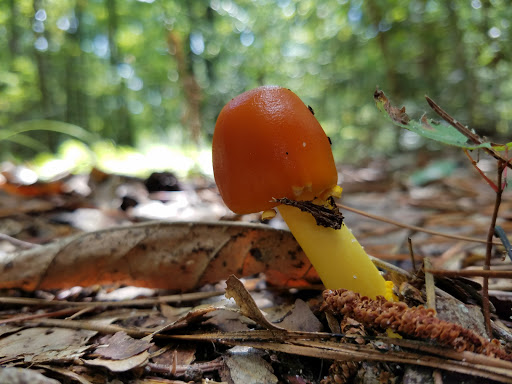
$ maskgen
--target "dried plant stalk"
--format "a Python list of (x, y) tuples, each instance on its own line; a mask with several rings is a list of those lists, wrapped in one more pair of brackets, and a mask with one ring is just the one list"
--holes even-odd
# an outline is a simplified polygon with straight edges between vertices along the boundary
[(422, 306), (414, 307), (408, 307), (404, 302), (391, 302), (380, 296), (374, 300), (367, 297), (362, 297), (356, 292), (341, 289), (339, 290), (327, 290), (323, 293), (326, 309), (331, 311), (335, 314), (349, 316), (362, 323), (367, 327), (383, 331), (389, 329), (401, 335), (435, 341), (443, 345), (451, 347), (457, 351), (470, 351), (505, 360), (512, 361), (512, 355), (503, 349), (498, 340), (494, 339), (490, 341), (472, 331), (457, 324), (438, 319), (434, 309), (427, 309)]

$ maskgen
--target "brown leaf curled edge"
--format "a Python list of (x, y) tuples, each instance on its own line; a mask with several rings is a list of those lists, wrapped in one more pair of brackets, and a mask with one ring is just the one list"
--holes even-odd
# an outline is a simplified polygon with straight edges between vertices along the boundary
[(374, 93), (374, 99), (376, 103), (381, 103), (385, 111), (386, 111), (393, 121), (399, 124), (406, 125), (409, 123), (410, 119), (406, 112), (405, 106), (399, 109), (399, 108), (392, 105), (389, 100), (386, 96), (382, 90), (376, 89)]
[(404, 302), (390, 302), (380, 295), (375, 300), (341, 288), (340, 290), (327, 290), (323, 293), (326, 309), (331, 311), (335, 314), (349, 316), (362, 323), (367, 327), (383, 331), (390, 329), (401, 335), (435, 341), (443, 345), (451, 347), (457, 351), (469, 351), (505, 360), (512, 361), (512, 355), (503, 349), (498, 340), (494, 339), (490, 341), (472, 331), (457, 324), (441, 320), (435, 316), (435, 310), (426, 308), (422, 306), (414, 307), (408, 307)]

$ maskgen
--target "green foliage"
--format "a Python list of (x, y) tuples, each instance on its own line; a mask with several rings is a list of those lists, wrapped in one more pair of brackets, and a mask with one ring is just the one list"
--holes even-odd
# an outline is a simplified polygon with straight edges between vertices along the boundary
[(0, 133), (0, 141), (7, 140), (14, 140), (23, 133), (34, 131), (44, 131), (61, 133), (81, 140), (87, 143), (93, 143), (97, 138), (97, 136), (90, 133), (78, 126), (63, 122), (51, 120), (30, 120), (12, 124), (5, 128)]
[[(512, 119), (512, 64), (508, 44), (512, 27), (512, 8), (504, 1), (479, 1), (463, 2), (428, 0), (366, 2), (351, 0), (201, 0), (197, 1), (77, 0), (0, 0), (0, 129), (4, 130), (16, 123), (31, 120), (49, 120), (65, 122), (118, 143), (134, 145), (150, 137), (155, 142), (164, 141), (173, 146), (209, 144), (217, 115), (224, 104), (238, 93), (262, 84), (277, 84), (290, 88), (315, 109), (317, 117), (331, 137), (336, 158), (356, 158), (397, 149), (400, 134), (389, 124), (384, 124), (369, 95), (377, 84), (399, 100), (404, 100), (413, 111), (424, 108), (416, 103), (426, 92), (443, 105), (449, 105), (453, 114), (483, 134), (505, 136), (510, 135)], [(3, 142), (3, 155), (16, 152), (20, 144), (40, 151), (39, 143), (54, 150), (68, 136), (31, 131), (15, 137), (8, 148)], [(201, 138), (194, 137), (194, 125), (199, 122)]]
[(51, 153), (47, 150), (41, 152), (30, 161), (31, 166), (41, 179), (51, 179), (58, 175), (66, 172), (81, 173), (87, 173), (94, 167), (111, 173), (143, 177), (147, 177), (152, 171), (165, 171), (170, 169), (180, 177), (196, 173), (207, 175), (211, 175), (211, 153), (207, 149), (200, 150), (192, 146), (184, 147), (176, 147), (160, 144), (148, 144), (137, 150), (131, 147), (116, 145), (111, 141), (100, 140), (89, 146), (78, 140), (68, 139), (60, 144), (55, 153)]
[(425, 168), (415, 171), (410, 177), (410, 181), (413, 185), (417, 186), (421, 186), (431, 182), (443, 179), (448, 177), (454, 173), (458, 168), (457, 162), (450, 159), (444, 159), (431, 162)]
[(484, 142), (480, 144), (476, 144), (471, 142), (468, 137), (451, 125), (427, 118), (424, 114), (419, 121), (411, 120), (405, 111), (405, 106), (400, 109), (392, 105), (382, 91), (376, 91), (374, 97), (378, 109), (392, 122), (398, 126), (413, 132), (425, 138), (445, 144), (471, 150), (482, 148), (491, 148), (497, 151), (504, 151), (512, 147), (512, 142), (502, 145), (494, 145), (489, 142)]

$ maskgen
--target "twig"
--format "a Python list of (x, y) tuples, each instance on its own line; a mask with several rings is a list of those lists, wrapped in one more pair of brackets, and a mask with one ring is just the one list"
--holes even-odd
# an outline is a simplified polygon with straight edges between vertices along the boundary
[(415, 258), (414, 251), (412, 245), (412, 241), (411, 237), (408, 237), (408, 244), (409, 252), (411, 259), (413, 273), (416, 273), (417, 271), (415, 263)]
[(443, 384), (443, 379), (441, 371), (437, 369), (435, 369), (432, 374), (432, 376), (434, 380), (434, 384)]
[(499, 187), (488, 177), (485, 174), (478, 166), (476, 161), (472, 158), (467, 149), (463, 149), (464, 152), (471, 162), (471, 163), (480, 175), (489, 185), (495, 192), (497, 192)]
[[(477, 134), (473, 132), (461, 123), (455, 119), (445, 111), (429, 97), (425, 96), (426, 99), (429, 105), (438, 115), (455, 128), (466, 137), (475, 144), (480, 145), (486, 142)], [(498, 161), (506, 163), (506, 167), (512, 168), (512, 165), (496, 151), (491, 148), (483, 147), (484, 150)]]
[[(476, 375), (502, 382), (509, 382), (512, 378), (512, 363), (502, 360), (465, 351), (461, 352), (439, 347), (426, 343), (404, 339), (383, 340), (386, 344), (405, 345), (417, 352), (398, 351), (391, 348), (384, 353), (368, 345), (360, 345), (342, 344), (337, 341), (328, 341), (335, 335), (321, 332), (306, 332), (288, 331), (286, 344), (281, 338), (276, 338), (275, 334), (266, 330), (260, 331), (256, 330), (248, 332), (218, 332), (198, 334), (155, 334), (155, 338), (219, 343), (229, 345), (243, 345), (312, 357), (331, 359), (384, 361), (417, 365)], [(45, 319), (39, 322), (27, 323), (33, 326), (53, 326), (74, 329), (81, 329), (92, 330), (102, 333), (110, 334), (123, 331), (135, 338), (145, 337), (151, 333), (115, 325), (102, 325), (92, 322), (51, 319)]]
[(185, 376), (191, 372), (196, 371), (205, 372), (209, 372), (216, 371), (224, 367), (224, 361), (220, 358), (215, 359), (215, 360), (207, 362), (191, 364), (192, 365), (176, 365), (173, 358), (173, 365), (154, 363), (148, 363), (145, 369), (149, 372), (156, 373), (160, 373), (167, 374), (175, 376)]
[[(487, 237), (486, 255), (485, 259), (484, 270), (490, 270), (491, 259), (492, 255), (493, 237), (495, 234), (496, 223), (503, 192), (506, 184), (502, 182), (504, 169), (512, 168), (511, 159), (507, 159), (500, 155), (497, 151), (492, 148), (493, 143), (489, 143), (492, 147), (482, 147), (485, 151), (497, 160), (497, 181), (495, 185), (476, 165), (474, 161), (466, 150), (464, 150), (466, 154), (470, 159), (473, 165), (489, 185), (495, 190), (496, 194), (494, 209)], [(456, 120), (445, 111), (431, 99), (427, 96), (425, 96), (428, 103), (435, 112), (446, 121), (472, 142), (479, 145), (486, 143), (481, 137)], [(483, 300), (482, 308), (487, 332), (491, 335), (492, 331), (490, 317), (490, 307), (488, 290), (489, 282), (489, 276), (483, 276), (482, 293)]]
[(94, 321), (78, 320), (70, 320), (47, 318), (39, 320), (28, 321), (20, 322), (24, 325), (35, 327), (56, 327), (81, 330), (88, 330), (98, 332), (102, 334), (112, 334), (123, 331), (130, 336), (136, 338), (140, 338), (153, 334), (145, 329), (137, 329), (125, 327), (113, 324), (100, 324)]
[(21, 248), (29, 249), (34, 248), (40, 246), (39, 244), (36, 244), (28, 242), (23, 241), (8, 235), (1, 233), (0, 234), (0, 240), (6, 241), (10, 243), (15, 246), (17, 246)]
[(434, 278), (431, 272), (427, 272), (432, 269), (432, 265), (429, 258), (427, 257), (423, 259), (425, 274), (425, 284), (427, 303), (427, 308), (436, 309), (436, 300), (435, 287)]
[(152, 306), (164, 303), (183, 302), (199, 300), (221, 295), (225, 293), (224, 291), (214, 291), (210, 292), (196, 292), (147, 298), (129, 300), (115, 301), (103, 301), (81, 302), (76, 302), (61, 300), (49, 300), (33, 298), (0, 297), (0, 304), (23, 305), (34, 305), (61, 306), (84, 307), (117, 307), (140, 306)]
[(483, 144), (484, 140), (478, 135), (470, 130), (465, 126), (455, 119), (445, 111), (429, 97), (425, 96), (426, 99), (429, 105), (436, 113), (470, 140), (475, 144)]
[(67, 308), (52, 312), (48, 312), (35, 314), (31, 313), (31, 314), (22, 315), (4, 319), (0, 319), (0, 324), (4, 324), (16, 322), (23, 322), (31, 320), (43, 318), (60, 317), (64, 315), (76, 314), (75, 313), (80, 310), (75, 307), (73, 308)]
[[(484, 244), (488, 244), (488, 241), (465, 236), (455, 235), (442, 233), (437, 231), (431, 230), (416, 226), (402, 223), (380, 216), (372, 214), (338, 203), (337, 202), (337, 206), (342, 209), (376, 220), (397, 226), (411, 230), (419, 232), (427, 233), (433, 235), (452, 239)], [(500, 241), (496, 241), (491, 244), (497, 245), (501, 245)]]
[[(498, 189), (496, 193), (495, 203), (487, 238), (486, 254), (484, 266), (484, 270), (490, 270), (493, 243), (492, 243), (495, 231), (496, 223), (504, 189), (503, 188), (502, 178), (504, 169), (509, 162), (505, 161), (499, 160), (497, 166), (497, 183)], [(484, 276), (482, 287), (482, 307), (486, 328), (489, 335), (492, 335), (492, 330), (490, 318), (490, 306), (488, 290), (489, 286), (489, 278)]]
[(474, 277), (495, 278), (512, 279), (512, 271), (506, 271), (484, 270), (444, 270), (430, 269), (426, 269), (425, 272), (428, 272), (434, 275), (448, 277)]

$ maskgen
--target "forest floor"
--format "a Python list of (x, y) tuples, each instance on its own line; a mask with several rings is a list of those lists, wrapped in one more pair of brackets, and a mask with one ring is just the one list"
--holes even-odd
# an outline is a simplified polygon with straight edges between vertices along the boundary
[[(404, 334), (399, 339), (356, 316), (341, 316), (323, 301), (321, 283), (278, 217), (262, 225), (259, 215), (236, 216), (225, 207), (212, 180), (199, 176), (177, 181), (171, 174), (155, 174), (145, 180), (93, 170), (89, 175), (69, 175), (50, 183), (19, 185), (24, 168), (4, 164), (0, 196), (0, 365), (0, 382), (61, 383), (311, 383), (378, 382), (391, 383), (512, 382), (512, 299), (511, 260), (497, 237), (492, 252), (492, 274), (488, 287), (493, 333), (501, 352), (470, 344), (485, 336), (481, 289), (483, 277), (465, 275), (481, 273), (486, 255), (486, 242), (497, 195), (462, 154), (441, 159), (410, 153), (388, 160), (370, 161), (359, 167), (341, 167), (339, 183), (344, 188), (339, 208), (352, 231), (368, 253), (384, 262), (380, 266), (395, 284), (397, 296), (410, 307), (421, 305), (437, 309), (435, 324), (456, 332), (452, 345), (429, 333), (427, 337)], [(506, 235), (512, 233), (512, 198), (506, 189), (500, 206), (497, 224)], [(494, 180), (495, 161), (481, 160), (477, 166)], [(434, 276), (423, 268), (425, 263), (432, 270), (454, 271)], [(268, 254), (278, 255), (275, 261), (266, 258)], [(163, 264), (168, 254), (172, 265)]]

